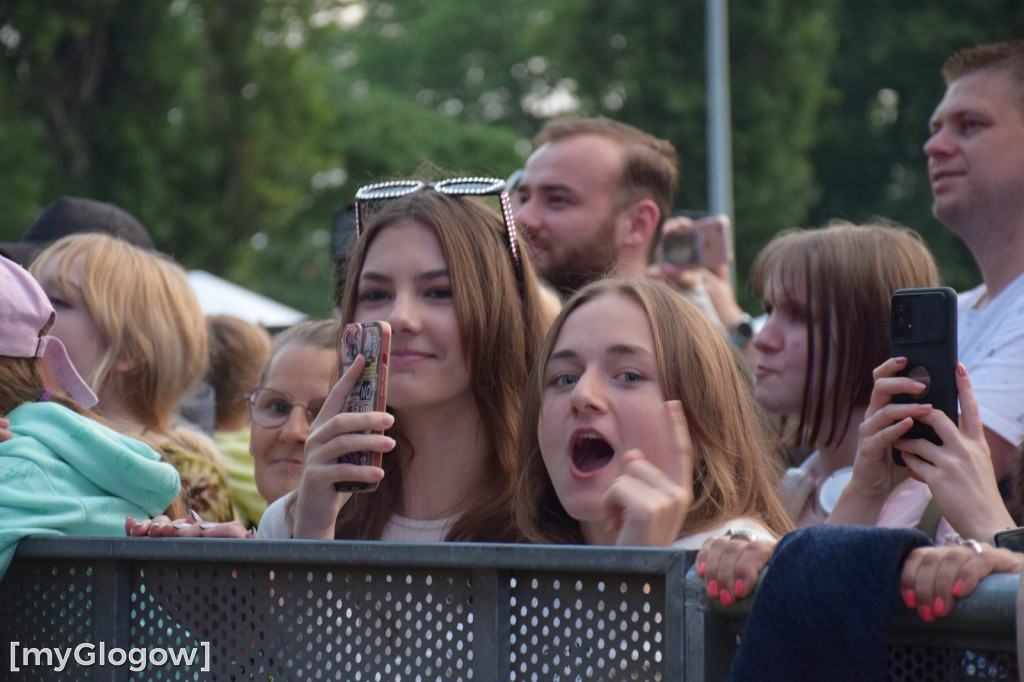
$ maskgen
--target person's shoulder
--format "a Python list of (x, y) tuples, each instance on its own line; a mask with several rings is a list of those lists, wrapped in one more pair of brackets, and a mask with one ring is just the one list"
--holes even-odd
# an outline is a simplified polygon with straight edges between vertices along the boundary
[(257, 531), (257, 537), (261, 539), (287, 539), (293, 537), (294, 525), (294, 519), (291, 512), (293, 508), (289, 505), (296, 493), (293, 491), (276, 500), (268, 505), (261, 518)]
[(58, 403), (50, 402), (34, 402), (21, 404), (6, 416), (11, 421), (10, 430), (15, 440), (19, 437), (30, 437), (47, 444), (63, 442), (67, 439), (86, 445), (93, 443), (99, 437), (109, 437), (116, 433), (99, 423)]

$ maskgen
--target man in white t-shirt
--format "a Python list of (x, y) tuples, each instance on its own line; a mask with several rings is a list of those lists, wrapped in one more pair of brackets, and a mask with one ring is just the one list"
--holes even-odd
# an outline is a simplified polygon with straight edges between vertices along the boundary
[(967, 245), (980, 267), (984, 284), (959, 296), (959, 355), (969, 372), (978, 401), (997, 477), (1002, 479), (1016, 470), (1017, 447), (1024, 439), (1024, 40), (971, 47), (949, 57), (941, 69), (947, 88), (930, 121), (931, 134), (924, 146), (934, 200), (933, 214)]

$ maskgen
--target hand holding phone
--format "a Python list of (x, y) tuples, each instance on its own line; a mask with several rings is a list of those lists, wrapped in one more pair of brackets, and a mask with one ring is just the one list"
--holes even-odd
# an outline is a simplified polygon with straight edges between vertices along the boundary
[[(357, 412), (384, 411), (386, 407), (387, 375), (391, 341), (391, 327), (386, 321), (351, 323), (343, 328), (339, 345), (339, 354), (343, 373), (362, 354), (367, 362), (362, 373), (347, 397), (342, 412)], [(364, 451), (348, 453), (339, 457), (339, 463), (348, 463), (363, 466), (381, 467), (382, 456), (380, 452)], [(344, 492), (371, 492), (377, 489), (378, 484), (337, 482), (334, 489)]]
[(664, 235), (660, 248), (661, 260), (680, 269), (702, 266), (712, 269), (730, 263), (734, 260), (731, 223), (727, 215), (707, 215), (694, 219), (691, 226), (670, 231)]
[[(945, 413), (954, 424), (958, 424), (958, 398), (955, 369), (957, 358), (957, 301), (955, 292), (947, 287), (902, 289), (893, 292), (891, 299), (891, 357), (907, 357), (907, 363), (898, 376), (907, 376), (925, 384), (925, 389), (918, 395), (898, 394), (893, 397), (893, 403), (914, 403), (929, 404)], [(941, 440), (930, 426), (916, 421), (903, 438), (908, 439), (921, 438), (940, 445)], [(893, 461), (900, 466), (906, 466), (898, 450), (893, 449)]]

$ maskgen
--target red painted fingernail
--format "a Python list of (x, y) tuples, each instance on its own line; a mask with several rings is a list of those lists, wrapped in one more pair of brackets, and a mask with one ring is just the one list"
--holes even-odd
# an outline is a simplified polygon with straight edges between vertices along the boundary
[(962, 363), (956, 363), (956, 371), (958, 375), (963, 376), (967, 376), (967, 371), (965, 365)]
[(734, 586), (734, 594), (738, 597), (745, 593), (744, 592), (745, 585), (743, 579), (736, 579)]
[(936, 617), (940, 617), (945, 615), (945, 606), (944, 601), (941, 597), (937, 597), (934, 602), (933, 609)]
[(700, 577), (703, 577), (705, 573), (706, 566), (706, 562), (703, 561), (698, 564), (697, 572)]
[(707, 591), (708, 595), (712, 598), (718, 597), (719, 593), (719, 588), (718, 584), (716, 580), (712, 580), (707, 583)]
[(908, 609), (916, 609), (916, 594), (912, 589), (908, 588), (909, 589), (904, 590), (903, 597), (904, 602)]
[(722, 591), (720, 599), (722, 605), (727, 607), (732, 605), (734, 602), (732, 595), (727, 591)]
[(931, 622), (935, 619), (931, 608), (925, 605), (918, 609), (920, 618), (925, 622)]
[(952, 589), (952, 593), (954, 597), (958, 597), (962, 596), (963, 591), (964, 587), (964, 583), (963, 580), (957, 580)]

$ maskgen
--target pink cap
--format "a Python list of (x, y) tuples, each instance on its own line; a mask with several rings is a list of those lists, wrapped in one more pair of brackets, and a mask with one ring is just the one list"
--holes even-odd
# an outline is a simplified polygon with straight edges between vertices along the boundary
[(84, 409), (92, 408), (99, 400), (77, 371), (59, 339), (46, 335), (55, 322), (56, 314), (45, 293), (34, 278), (23, 267), (0, 255), (0, 356), (27, 358), (47, 357), (51, 359), (64, 389)]

